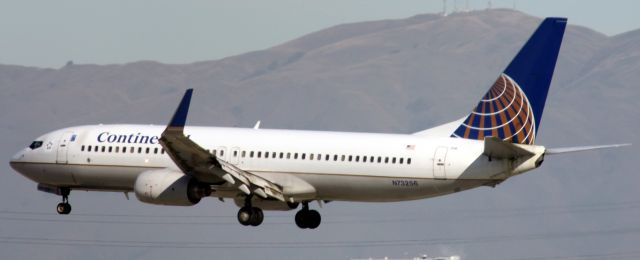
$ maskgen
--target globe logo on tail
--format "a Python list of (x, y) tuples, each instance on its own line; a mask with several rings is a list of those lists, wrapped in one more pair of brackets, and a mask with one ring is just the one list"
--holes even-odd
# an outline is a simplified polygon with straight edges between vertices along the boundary
[(530, 103), (524, 92), (517, 83), (507, 75), (502, 73), (491, 88), (484, 96), (471, 113), (454, 132), (451, 136), (460, 138), (482, 140), (486, 137), (492, 136), (497, 137), (503, 140), (521, 144), (534, 144), (536, 134), (534, 114)]

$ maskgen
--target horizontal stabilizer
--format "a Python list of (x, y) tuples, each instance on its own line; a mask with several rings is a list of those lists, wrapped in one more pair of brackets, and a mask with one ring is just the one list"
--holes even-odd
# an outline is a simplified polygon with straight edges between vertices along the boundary
[(490, 136), (492, 137), (485, 137), (484, 142), (484, 154), (490, 158), (503, 159), (513, 159), (521, 157), (531, 156), (535, 154), (534, 153), (519, 146), (510, 142), (504, 141), (496, 137)]
[(546, 154), (550, 155), (577, 152), (587, 151), (600, 149), (615, 148), (620, 147), (629, 146), (632, 144), (628, 143), (626, 144), (613, 144), (609, 145), (587, 146), (571, 147), (557, 148), (550, 148), (546, 149)]

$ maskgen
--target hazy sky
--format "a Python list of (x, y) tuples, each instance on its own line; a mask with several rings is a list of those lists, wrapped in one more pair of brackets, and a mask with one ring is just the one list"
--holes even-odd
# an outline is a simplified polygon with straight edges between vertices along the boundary
[[(187, 63), (196, 61), (216, 59), (249, 51), (263, 49), (329, 26), (351, 22), (392, 18), (402, 18), (422, 13), (441, 12), (442, 0), (346, 0), (304, 1), (297, 0), (243, 1), (139, 1), (123, 0), (101, 1), (64, 0), (56, 1), (0, 1), (0, 64), (11, 64), (57, 68), (72, 60), (77, 63), (93, 63), (100, 64), (123, 63), (141, 60), (153, 60), (169, 63)], [(640, 6), (640, 1), (626, 0), (617, 1), (589, 0), (492, 0), (492, 6), (513, 8), (538, 16), (568, 16), (570, 23), (584, 25), (609, 35), (616, 34), (640, 28), (640, 18), (636, 17)], [(468, 0), (472, 9), (486, 9), (489, 0)], [(465, 6), (466, 0), (448, 0), (449, 11), (456, 5), (461, 9)]]

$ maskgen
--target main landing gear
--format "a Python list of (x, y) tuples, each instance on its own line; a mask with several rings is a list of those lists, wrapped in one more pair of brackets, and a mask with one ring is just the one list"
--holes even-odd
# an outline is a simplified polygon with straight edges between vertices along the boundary
[[(264, 218), (263, 210), (257, 207), (253, 207), (251, 203), (251, 196), (246, 196), (243, 207), (240, 208), (237, 214), (237, 218), (240, 223), (245, 226), (258, 226), (263, 222)], [(320, 225), (321, 221), (321, 217), (318, 211), (309, 209), (308, 202), (302, 202), (302, 208), (296, 213), (295, 218), (295, 222), (298, 227), (302, 229), (315, 229)], [(294, 204), (289, 204), (290, 209), (295, 209), (298, 205), (298, 203)]]
[(70, 189), (68, 188), (60, 188), (60, 190), (62, 197), (62, 202), (57, 205), (56, 209), (59, 215), (60, 214), (66, 215), (69, 214), (71, 211), (71, 206), (68, 202), (68, 197), (70, 193)]
[(297, 226), (302, 229), (308, 228), (309, 229), (315, 229), (320, 225), (321, 221), (321, 217), (319, 213), (315, 210), (310, 210), (307, 202), (302, 202), (303, 206), (301, 210), (296, 213), (295, 217), (295, 221)]
[(264, 220), (264, 216), (263, 211), (259, 208), (251, 206), (251, 197), (249, 196), (245, 198), (245, 205), (238, 211), (237, 218), (240, 223), (245, 226), (251, 225), (252, 226), (257, 226), (261, 224)]

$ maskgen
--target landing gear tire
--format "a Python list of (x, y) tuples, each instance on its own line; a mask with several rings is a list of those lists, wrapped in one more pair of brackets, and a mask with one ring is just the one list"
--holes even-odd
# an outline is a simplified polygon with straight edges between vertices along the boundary
[(70, 189), (68, 188), (60, 188), (60, 190), (62, 197), (62, 202), (57, 205), (56, 210), (58, 213), (59, 214), (66, 215), (70, 213), (71, 211), (71, 206), (68, 202), (68, 197), (70, 193)]
[(309, 210), (307, 214), (308, 220), (307, 224), (307, 228), (311, 229), (315, 229), (316, 228), (320, 225), (321, 221), (321, 216), (318, 211), (314, 210)]
[(264, 220), (264, 216), (263, 212), (260, 208), (252, 207), (242, 207), (238, 212), (237, 216), (238, 220), (242, 225), (247, 226), (251, 225), (252, 226), (256, 226), (260, 225), (263, 221)]
[(56, 209), (58, 213), (59, 214), (66, 215), (70, 213), (71, 211), (71, 206), (69, 203), (63, 202), (57, 205)]
[(302, 229), (314, 229), (318, 227), (320, 225), (321, 221), (321, 215), (315, 210), (309, 210), (308, 208), (304, 208), (301, 210), (297, 212), (299, 213), (296, 213), (295, 220), (297, 226)]
[(258, 226), (262, 223), (264, 219), (264, 215), (262, 210), (259, 208), (254, 208), (256, 207), (252, 208), (251, 222), (250, 225), (253, 226)]
[(250, 207), (242, 207), (238, 212), (237, 217), (238, 221), (243, 225), (246, 226), (250, 225), (251, 221), (252, 212)]
[(306, 223), (304, 219), (305, 215), (306, 215), (305, 210), (301, 210), (297, 212), (295, 216), (295, 222), (298, 227), (302, 229), (305, 229), (306, 227)]

